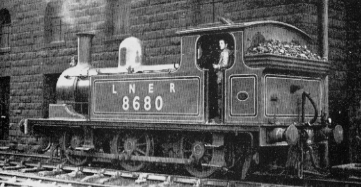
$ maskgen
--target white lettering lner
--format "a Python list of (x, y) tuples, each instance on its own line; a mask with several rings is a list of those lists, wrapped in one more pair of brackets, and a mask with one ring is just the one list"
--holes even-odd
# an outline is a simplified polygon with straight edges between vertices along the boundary
[(113, 94), (117, 94), (117, 93), (115, 89), (115, 85), (113, 83), (112, 88), (112, 92)]
[(171, 92), (175, 93), (175, 87), (174, 83), (170, 83), (170, 93), (173, 93)]
[(153, 85), (155, 84), (151, 83), (150, 83), (148, 87), (149, 89), (148, 88), (148, 93), (153, 93)]
[[(129, 94), (135, 94), (136, 87), (134, 83), (133, 84), (129, 84)], [(150, 83), (149, 85), (148, 83), (148, 93), (154, 93), (154, 83)], [(175, 93), (175, 85), (174, 83), (170, 83), (169, 86), (169, 92), (171, 93)], [(112, 94), (118, 94), (114, 84), (112, 86)]]
[(131, 93), (135, 93), (135, 84), (129, 84), (129, 91), (130, 95)]

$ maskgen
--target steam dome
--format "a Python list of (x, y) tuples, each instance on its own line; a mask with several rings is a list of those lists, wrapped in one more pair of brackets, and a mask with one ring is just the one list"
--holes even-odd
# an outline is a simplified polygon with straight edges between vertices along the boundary
[(124, 67), (129, 68), (127, 67), (132, 67), (132, 68), (140, 66), (142, 63), (143, 52), (142, 48), (142, 44), (140, 40), (138, 38), (134, 37), (129, 37), (124, 40), (121, 43), (119, 47), (119, 61), (118, 66), (120, 67)]

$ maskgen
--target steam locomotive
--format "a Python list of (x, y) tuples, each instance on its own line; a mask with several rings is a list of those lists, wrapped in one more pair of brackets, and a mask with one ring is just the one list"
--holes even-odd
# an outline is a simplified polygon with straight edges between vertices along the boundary
[[(326, 59), (308, 59), (301, 55), (295, 57), (289, 54), (267, 52), (259, 53), (248, 53), (249, 49), (253, 49), (268, 41), (278, 41), (283, 48), (292, 48), (287, 44), (296, 43), (300, 46), (312, 46), (310, 37), (303, 31), (291, 25), (275, 21), (259, 21), (208, 26), (189, 29), (176, 32), (181, 38), (181, 61), (158, 65), (145, 65), (143, 44), (137, 37), (130, 37), (123, 40), (119, 47), (119, 61), (117, 67), (94, 68), (91, 64), (91, 47), (93, 34), (85, 33), (78, 34), (78, 61), (76, 65), (65, 70), (59, 78), (56, 86), (57, 104), (49, 104), (49, 118), (35, 118), (27, 119), (22, 122), (25, 133), (41, 136), (44, 140), (43, 151), (57, 147), (61, 149), (63, 154), (71, 164), (80, 165), (86, 164), (95, 159), (110, 159), (128, 171), (139, 171), (155, 163), (182, 166), (192, 175), (198, 177), (208, 177), (218, 171), (232, 171), (244, 179), (251, 168), (268, 169), (262, 166), (273, 164), (286, 168), (291, 167), (299, 177), (303, 176), (304, 155), (310, 153), (312, 162), (318, 167), (327, 165), (327, 141), (341, 142), (343, 138), (342, 126), (333, 124), (328, 116), (328, 75), (330, 64)], [(219, 56), (218, 40), (225, 40), (231, 53), (228, 67), (222, 71), (220, 82), (216, 83), (216, 71), (208, 64), (217, 64)], [(316, 146), (318, 151), (312, 151)]]

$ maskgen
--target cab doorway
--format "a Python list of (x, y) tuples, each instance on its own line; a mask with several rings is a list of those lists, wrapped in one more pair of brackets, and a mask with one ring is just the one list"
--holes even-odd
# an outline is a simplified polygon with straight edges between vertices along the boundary
[(235, 43), (234, 38), (231, 34), (227, 33), (217, 34), (204, 35), (199, 38), (197, 42), (197, 66), (205, 72), (206, 82), (205, 90), (206, 96), (205, 100), (206, 106), (206, 119), (208, 123), (215, 123), (219, 124), (224, 122), (224, 108), (225, 82), (224, 77), (225, 71), (233, 65), (234, 61), (234, 45)]

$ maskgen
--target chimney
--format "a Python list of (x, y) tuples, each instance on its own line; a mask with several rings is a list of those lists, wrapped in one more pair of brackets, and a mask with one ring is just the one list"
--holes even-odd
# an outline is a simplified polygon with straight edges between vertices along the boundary
[(78, 61), (77, 66), (82, 66), (91, 65), (91, 50), (92, 40), (94, 36), (94, 34), (88, 33), (79, 33), (77, 34), (78, 40)]

